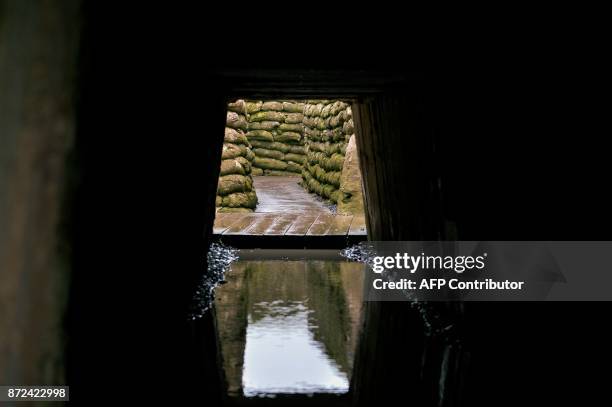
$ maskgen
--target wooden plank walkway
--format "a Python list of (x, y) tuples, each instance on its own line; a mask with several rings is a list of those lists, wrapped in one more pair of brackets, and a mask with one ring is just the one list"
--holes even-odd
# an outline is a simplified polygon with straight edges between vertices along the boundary
[(254, 213), (217, 212), (213, 232), (216, 237), (225, 243), (243, 248), (264, 247), (345, 247), (349, 244), (367, 239), (365, 215), (347, 215), (333, 214), (322, 200), (304, 190), (298, 183), (299, 177), (254, 176), (254, 183), (259, 202)]
[(266, 212), (267, 213), (217, 213), (215, 220), (213, 234), (222, 236), (235, 235), (246, 235), (259, 236), (264, 235), (285, 236), (346, 236), (350, 235), (361, 236), (366, 236), (365, 216), (361, 215), (343, 215), (327, 213), (317, 214), (294, 214)]

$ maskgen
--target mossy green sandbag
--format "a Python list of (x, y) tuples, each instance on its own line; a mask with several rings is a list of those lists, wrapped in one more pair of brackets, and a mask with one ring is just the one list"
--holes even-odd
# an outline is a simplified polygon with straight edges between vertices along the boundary
[(263, 103), (264, 102), (258, 101), (252, 102), (248, 101), (250, 102), (246, 102), (246, 112), (250, 114), (253, 113), (259, 112), (261, 110)]
[(284, 160), (287, 161), (292, 161), (301, 165), (303, 165), (306, 160), (306, 156), (302, 154), (288, 153), (284, 155)]
[(252, 167), (251, 171), (251, 175), (254, 176), (259, 176), (264, 175), (264, 170), (260, 168), (256, 167)]
[(261, 148), (254, 148), (253, 151), (256, 157), (272, 158), (275, 159), (280, 160), (284, 160), (284, 153), (280, 151)]
[(342, 155), (346, 155), (347, 143), (348, 145), (347, 141), (342, 141), (337, 143), (333, 144), (333, 148), (330, 148), (328, 154), (338, 153)]
[(317, 142), (315, 141), (311, 141), (308, 143), (308, 147), (309, 151), (314, 152), (321, 152), (326, 153), (329, 146), (328, 143)]
[(340, 178), (342, 174), (340, 171), (332, 171), (328, 172), (324, 171), (316, 174), (315, 177), (320, 183), (332, 185), (335, 189), (340, 187)]
[(308, 169), (305, 165), (302, 169), (302, 179), (303, 177), (304, 181), (307, 181), (312, 178), (312, 176)]
[(330, 184), (336, 187), (340, 187), (340, 183), (341, 171), (325, 171), (319, 164), (312, 166), (308, 166), (309, 170), (318, 181), (325, 184)]
[(264, 102), (261, 108), (261, 110), (266, 111), (283, 111), (283, 103), (278, 101), (268, 101)]
[(322, 186), (316, 179), (312, 178), (310, 178), (307, 184), (309, 191), (316, 193), (316, 194), (321, 196), (322, 194)]
[[(223, 176), (227, 175), (232, 174), (246, 175), (247, 173), (245, 169), (242, 164), (235, 159), (228, 159), (226, 160), (222, 160), (220, 170), (220, 175)], [(239, 158), (244, 158), (243, 156)]]
[(333, 141), (337, 142), (344, 141), (346, 142), (347, 140), (346, 134), (344, 132), (341, 127), (337, 127), (332, 130), (333, 137)]
[(343, 167), (345, 157), (341, 154), (335, 153), (331, 157), (327, 157), (319, 161), (320, 166), (327, 171), (341, 171)]
[(270, 121), (284, 122), (285, 114), (280, 112), (272, 111), (260, 111), (249, 116), (249, 121), (253, 122)]
[(323, 160), (327, 158), (327, 156), (325, 153), (313, 151), (309, 151), (307, 155), (307, 162), (312, 165), (314, 165), (318, 164)]
[(328, 156), (332, 156), (334, 154), (338, 153), (344, 155), (344, 151), (346, 150), (346, 141), (334, 142), (316, 142), (312, 141), (308, 143), (308, 147), (311, 152), (320, 152), (324, 153)]
[(287, 171), (294, 173), (301, 174), (302, 169), (302, 165), (301, 165), (298, 163), (290, 161), (288, 161), (287, 164)]
[(316, 128), (322, 131), (325, 130), (329, 129), (329, 118), (325, 119), (322, 117), (319, 117), (315, 118), (315, 128)]
[(304, 103), (303, 103), (282, 102), (283, 107), (283, 111), (293, 113), (303, 113), (305, 105)]
[(240, 130), (230, 128), (226, 126), (225, 131), (224, 142), (228, 143), (237, 144), (249, 145), (249, 142), (245, 134)]
[(324, 142), (332, 142), (333, 140), (333, 135), (332, 130), (328, 129), (326, 129), (321, 131), (321, 135), (320, 140)]
[[(246, 157), (237, 157), (233, 160), (235, 160), (241, 164), (245, 171), (246, 175), (250, 175), (252, 166), (251, 163), (252, 159), (250, 160)], [(250, 149), (247, 149), (248, 152), (250, 152)]]
[(330, 111), (331, 115), (336, 115), (341, 112), (346, 110), (346, 108), (348, 105), (347, 103), (340, 101), (334, 101), (336, 102), (332, 103), (331, 109)]
[(316, 126), (317, 121), (317, 117), (313, 116), (306, 116), (308, 117), (304, 117), (302, 124), (307, 127), (310, 128), (315, 128)]
[(218, 186), (217, 195), (225, 196), (237, 192), (248, 192), (252, 190), (252, 179), (247, 176), (235, 174), (220, 176)]
[(256, 156), (253, 162), (253, 166), (264, 169), (273, 170), (279, 170), (284, 171), (287, 167), (287, 163), (283, 161), (277, 160), (276, 159), (260, 157)]
[(306, 147), (302, 145), (289, 145), (289, 152), (292, 153), (297, 154), (306, 155)]
[(249, 141), (257, 140), (264, 141), (273, 142), (274, 138), (271, 132), (270, 131), (262, 130), (249, 130), (246, 135)]
[(302, 113), (287, 113), (285, 117), (285, 123), (294, 124), (301, 124), (304, 118), (304, 117)]
[(322, 191), (321, 195), (326, 198), (331, 200), (334, 193), (337, 189), (333, 185), (327, 184), (322, 184)]
[(280, 127), (281, 123), (277, 121), (262, 121), (260, 122), (249, 122), (248, 125), (248, 129), (251, 130), (264, 130), (271, 131), (276, 129)]
[(321, 141), (321, 131), (317, 130), (318, 129), (305, 128), (304, 131), (304, 135), (305, 135), (304, 139), (309, 141), (310, 142), (317, 142)]
[(330, 126), (335, 128), (336, 127), (341, 127), (344, 123), (346, 120), (346, 113), (343, 111), (339, 113), (332, 116), (330, 120)]
[(321, 111), (321, 117), (326, 118), (332, 115), (331, 109), (332, 111), (333, 104), (326, 104)]
[[(283, 152), (283, 153), (294, 152), (294, 147), (299, 147), (297, 146), (291, 146), (283, 143), (277, 142), (272, 142), (257, 140), (252, 140), (251, 145), (255, 148), (261, 148)], [(303, 146), (299, 146), (302, 150), (304, 149)]]
[(274, 135), (274, 141), (288, 143), (299, 143), (301, 139), (301, 135), (299, 133), (293, 132), (283, 132)]
[(257, 204), (257, 197), (254, 191), (249, 192), (239, 192), (230, 194), (222, 198), (222, 206), (232, 208), (255, 208)]
[(246, 104), (244, 100), (238, 100), (234, 102), (228, 103), (228, 108), (227, 106), (228, 111), (244, 114), (246, 113)]
[(337, 189), (331, 193), (330, 201), (331, 199), (334, 203), (339, 204), (344, 200), (345, 200), (345, 195), (341, 190)]
[(354, 134), (354, 126), (353, 119), (351, 118), (343, 124), (343, 131), (346, 135), (350, 136), (350, 135)]
[(341, 173), (340, 171), (337, 171), (333, 172), (326, 172), (323, 181), (328, 184), (332, 185), (336, 188), (339, 188), (340, 186)]
[(296, 132), (302, 134), (304, 129), (304, 128), (300, 121), (298, 124), (286, 123), (280, 124), (278, 128), (281, 131), (289, 131)]
[(243, 145), (239, 145), (228, 143), (224, 143), (222, 150), (222, 160), (235, 158), (241, 156), (246, 156), (248, 148)]
[(245, 157), (246, 158), (250, 161), (251, 161), (251, 163), (254, 158), (254, 154), (250, 148), (246, 148), (246, 152)]
[(323, 103), (319, 103), (312, 105), (310, 110), (309, 113), (310, 116), (314, 116), (316, 117), (320, 116), (324, 105)]

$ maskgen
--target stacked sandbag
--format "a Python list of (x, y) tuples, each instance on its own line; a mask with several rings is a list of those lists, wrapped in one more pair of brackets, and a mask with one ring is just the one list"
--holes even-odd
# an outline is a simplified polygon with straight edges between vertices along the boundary
[(341, 189), (341, 179), (347, 145), (350, 136), (354, 133), (352, 116), (350, 105), (342, 101), (316, 100), (311, 100), (306, 103), (304, 110), (304, 132), (307, 155), (307, 159), (302, 171), (303, 185), (306, 189), (334, 202), (337, 203), (345, 198)]
[(246, 101), (248, 128), (246, 135), (249, 142), (252, 146), (254, 155), (252, 175), (290, 175), (299, 176), (302, 171), (302, 167), (306, 160), (306, 153), (304, 145), (303, 128), (303, 115), (304, 103), (293, 101)]
[(250, 212), (257, 206), (257, 197), (253, 187), (253, 181), (251, 175), (254, 155), (247, 137), (246, 103), (242, 100), (228, 104), (226, 123), (221, 165), (217, 191), (216, 204), (220, 211), (229, 212)]

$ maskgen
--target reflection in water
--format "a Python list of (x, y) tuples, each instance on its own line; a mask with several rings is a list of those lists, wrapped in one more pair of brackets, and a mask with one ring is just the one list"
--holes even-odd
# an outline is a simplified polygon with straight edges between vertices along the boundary
[(246, 343), (242, 381), (244, 395), (249, 396), (261, 394), (304, 392), (346, 392), (348, 388), (348, 378), (326, 354), (320, 343), (315, 340), (312, 331), (317, 328), (309, 322), (309, 315), (313, 312), (305, 306), (306, 301), (285, 303), (281, 301), (270, 303), (263, 302), (255, 305), (253, 312), (266, 315), (256, 322), (249, 318), (246, 336)]
[(305, 260), (291, 261), (269, 260), (249, 260), (235, 262), (226, 276), (227, 283), (217, 289), (215, 303), (217, 324), (224, 370), (229, 395), (250, 397), (261, 395), (307, 393), (344, 393), (348, 390), (361, 306), (363, 277), (363, 264), (339, 260)]

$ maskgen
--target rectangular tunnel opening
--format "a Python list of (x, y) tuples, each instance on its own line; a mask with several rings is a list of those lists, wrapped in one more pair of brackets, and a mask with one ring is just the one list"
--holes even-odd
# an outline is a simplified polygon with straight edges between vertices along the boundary
[(265, 100), (238, 99), (228, 102), (219, 181), (217, 190), (214, 234), (222, 241), (238, 247), (343, 247), (350, 243), (365, 240), (367, 235), (362, 180), (350, 100), (328, 99), (293, 100), (289, 99)]

